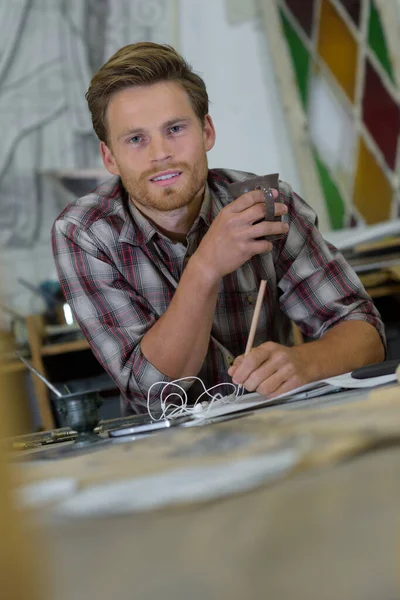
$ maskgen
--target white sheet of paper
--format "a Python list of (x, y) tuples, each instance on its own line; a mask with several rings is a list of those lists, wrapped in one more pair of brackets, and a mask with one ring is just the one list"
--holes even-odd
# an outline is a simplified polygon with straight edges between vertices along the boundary
[(236, 401), (224, 404), (220, 404), (212, 405), (202, 413), (195, 416), (202, 419), (209, 418), (264, 406), (278, 399), (283, 399), (300, 400), (320, 396), (341, 389), (364, 389), (377, 387), (392, 382), (396, 381), (396, 374), (392, 374), (364, 379), (356, 379), (351, 376), (351, 371), (344, 374), (310, 383), (294, 389), (288, 392), (271, 399), (256, 393), (252, 393), (246, 394)]
[(368, 378), (364, 379), (356, 379), (351, 376), (351, 372), (323, 380), (325, 382), (331, 385), (340, 387), (353, 389), (364, 388), (371, 388), (386, 384), (397, 380), (395, 373), (381, 376)]

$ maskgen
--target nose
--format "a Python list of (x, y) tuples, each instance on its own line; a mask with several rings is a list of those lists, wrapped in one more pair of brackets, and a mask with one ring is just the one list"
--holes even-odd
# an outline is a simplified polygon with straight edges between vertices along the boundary
[(172, 154), (170, 146), (167, 139), (161, 135), (152, 138), (149, 146), (150, 158), (151, 162), (162, 162), (171, 158)]

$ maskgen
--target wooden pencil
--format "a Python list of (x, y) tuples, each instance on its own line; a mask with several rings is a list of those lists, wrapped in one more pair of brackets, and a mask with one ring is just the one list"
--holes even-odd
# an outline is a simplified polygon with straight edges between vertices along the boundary
[(250, 352), (253, 346), (255, 336), (262, 306), (263, 298), (265, 293), (266, 285), (266, 280), (261, 280), (260, 287), (258, 293), (257, 299), (249, 333), (245, 351), (245, 356)]

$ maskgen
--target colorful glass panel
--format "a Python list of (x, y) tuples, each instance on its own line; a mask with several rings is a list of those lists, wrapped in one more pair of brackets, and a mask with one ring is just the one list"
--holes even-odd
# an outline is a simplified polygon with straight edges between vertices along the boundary
[(281, 10), (281, 17), (284, 30), (289, 47), (293, 63), (300, 94), (303, 105), (306, 106), (307, 100), (308, 75), (309, 69), (309, 53), (299, 36), (283, 12)]
[(322, 0), (318, 46), (318, 52), (350, 100), (354, 101), (356, 77), (357, 59), (357, 44), (345, 23), (332, 5), (328, 0)]
[(342, 4), (345, 8), (348, 14), (349, 14), (356, 25), (359, 25), (360, 20), (361, 8), (361, 0), (340, 0), (340, 4)]
[(314, 152), (314, 156), (321, 184), (325, 197), (329, 216), (332, 229), (336, 230), (343, 228), (344, 224), (345, 207), (345, 203), (336, 184), (331, 176), (327, 167), (320, 158), (316, 152)]
[(352, 116), (345, 108), (343, 103), (338, 100), (332, 86), (317, 69), (311, 80), (309, 89), (308, 118), (310, 137), (318, 152), (319, 156), (327, 165), (332, 175), (341, 182), (343, 188), (349, 190), (352, 182), (355, 141), (354, 124)]
[[(400, 161), (398, 150), (400, 135), (400, 104), (394, 90), (394, 66), (389, 53), (380, 8), (375, 0), (279, 0), (284, 32), (291, 54), (299, 90), (307, 118), (309, 137), (331, 224), (334, 229), (364, 221), (369, 225), (395, 216), (400, 201), (390, 171), (394, 172)], [(307, 44), (306, 37), (317, 44)], [(360, 27), (366, 17), (366, 27)], [(354, 106), (346, 102), (346, 96)], [(362, 90), (357, 86), (362, 82)], [(363, 65), (359, 58), (366, 61)]]
[(313, 21), (315, 0), (285, 0), (286, 4), (302, 28), (309, 37), (311, 37), (313, 25)]
[(389, 167), (394, 170), (396, 163), (397, 143), (400, 130), (400, 112), (398, 104), (394, 101), (382, 83), (380, 76), (368, 59), (366, 67), (365, 83), (363, 101), (363, 119), (368, 129), (382, 152)]
[(356, 227), (360, 224), (358, 216), (357, 216), (353, 213), (352, 213), (348, 221), (348, 226), (351, 227)]
[(366, 224), (374, 224), (386, 220), (390, 218), (391, 208), (393, 193), (391, 185), (386, 176), (362, 138), (360, 138), (354, 193), (354, 203), (360, 214), (365, 220)]
[(393, 70), (382, 25), (379, 13), (373, 1), (372, 0), (371, 5), (369, 22), (368, 41), (372, 50), (377, 57), (380, 63), (391, 79), (394, 82)]

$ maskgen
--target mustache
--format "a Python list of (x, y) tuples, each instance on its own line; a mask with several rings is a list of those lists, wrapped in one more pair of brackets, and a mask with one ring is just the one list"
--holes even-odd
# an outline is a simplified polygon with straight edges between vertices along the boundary
[(182, 163), (177, 163), (163, 166), (162, 168), (153, 169), (146, 171), (142, 174), (140, 178), (141, 180), (145, 179), (146, 180), (150, 179), (159, 173), (164, 171), (171, 170), (177, 170), (182, 171), (190, 168), (189, 164), (185, 162), (180, 162)]

